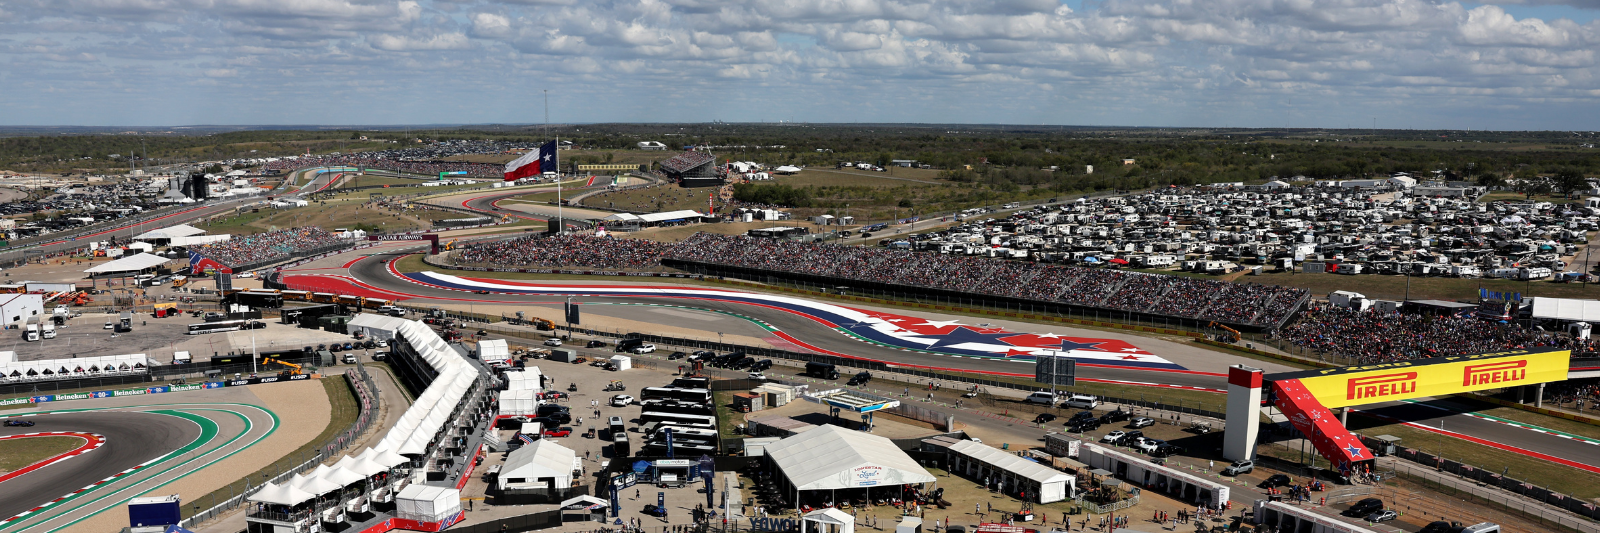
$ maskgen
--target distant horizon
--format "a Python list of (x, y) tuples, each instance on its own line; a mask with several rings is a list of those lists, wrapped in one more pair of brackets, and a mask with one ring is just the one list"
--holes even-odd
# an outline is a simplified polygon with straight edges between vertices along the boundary
[(226, 129), (243, 131), (260, 130), (312, 130), (345, 131), (468, 128), (499, 127), (524, 128), (611, 125), (665, 126), (670, 125), (788, 125), (842, 127), (906, 126), (921, 127), (955, 126), (997, 128), (1055, 128), (1149, 130), (1222, 130), (1370, 132), (1449, 131), (1474, 132), (1563, 132), (1600, 134), (1600, 123), (1593, 129), (1500, 129), (1424, 128), (1317, 127), (1231, 126), (1150, 126), (1095, 124), (1027, 124), (1005, 123), (917, 122), (791, 122), (679, 121), (669, 122), (606, 121), (600, 122), (528, 123), (506, 123), (486, 122), (478, 123), (456, 122), (404, 124), (202, 124), (148, 125), (0, 125), (0, 134), (9, 130), (44, 129), (86, 129), (93, 130)]

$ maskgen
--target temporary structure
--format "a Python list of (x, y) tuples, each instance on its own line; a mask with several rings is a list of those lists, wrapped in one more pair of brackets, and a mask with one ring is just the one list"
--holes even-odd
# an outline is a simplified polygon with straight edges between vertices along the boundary
[(935, 478), (887, 438), (829, 425), (812, 428), (767, 446), (766, 453), (791, 485), (791, 490), (821, 490), (887, 486), (934, 482)]
[(829, 507), (817, 510), (802, 516), (801, 533), (854, 533), (854, 517), (838, 509)]
[(458, 489), (416, 484), (412, 484), (403, 489), (396, 498), (396, 517), (404, 519), (428, 523), (441, 522), (461, 512), (460, 501), (460, 493)]
[(507, 457), (497, 480), (498, 488), (503, 489), (532, 488), (563, 489), (572, 487), (573, 466), (576, 455), (574, 451), (558, 444), (551, 439), (542, 439), (511, 452)]
[(291, 506), (295, 506), (315, 498), (313, 494), (287, 484), (279, 485), (268, 482), (263, 485), (261, 489), (247, 498), (248, 501), (271, 504)]

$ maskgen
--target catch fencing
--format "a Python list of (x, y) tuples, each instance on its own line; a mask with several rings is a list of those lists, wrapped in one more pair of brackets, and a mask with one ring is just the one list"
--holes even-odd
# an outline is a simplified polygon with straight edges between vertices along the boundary
[[(267, 482), (281, 484), (297, 473), (313, 469), (324, 461), (352, 444), (377, 420), (380, 410), (380, 401), (376, 385), (364, 368), (359, 365), (343, 374), (359, 405), (359, 411), (354, 422), (328, 440), (316, 447), (304, 450), (306, 459), (274, 476), (263, 474), (258, 481), (249, 477), (244, 478), (208, 495), (190, 501), (194, 504), (194, 512), (177, 525), (188, 529), (236, 509), (246, 503), (245, 498)], [(202, 511), (200, 501), (205, 501), (210, 505)]]
[[(1508, 476), (1509, 471), (1495, 472), (1396, 444), (1394, 457), (1413, 463), (1395, 462), (1396, 473), (1424, 484), (1435, 490), (1451, 494), (1470, 496), (1484, 503), (1492, 503), (1525, 518), (1543, 524), (1589, 531), (1600, 531), (1596, 524), (1582, 519), (1600, 519), (1600, 510), (1595, 503)], [(1367, 436), (1360, 436), (1370, 448), (1379, 449), (1385, 444)], [(1470, 481), (1471, 485), (1460, 483), (1445, 477), (1445, 473)]]

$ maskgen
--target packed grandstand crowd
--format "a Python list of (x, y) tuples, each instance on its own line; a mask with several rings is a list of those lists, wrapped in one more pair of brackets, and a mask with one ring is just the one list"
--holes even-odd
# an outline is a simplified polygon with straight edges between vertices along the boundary
[(1484, 320), (1465, 314), (1439, 316), (1398, 312), (1358, 311), (1344, 307), (1314, 306), (1289, 325), (1276, 332), (1275, 337), (1311, 351), (1370, 363), (1493, 352), (1506, 349), (1550, 347), (1573, 350), (1573, 356), (1593, 356), (1596, 346), (1594, 341), (1574, 338), (1566, 333), (1528, 329), (1518, 324)]
[(236, 235), (228, 241), (192, 247), (191, 251), (232, 267), (283, 258), (297, 252), (313, 250), (349, 241), (353, 237), (347, 233), (331, 233), (317, 227), (304, 227), (279, 230), (251, 235)]
[(987, 294), (1017, 298), (1061, 302), (1126, 311), (1245, 324), (1273, 325), (1288, 317), (1308, 295), (1305, 289), (1252, 284), (1241, 284), (1095, 268), (1070, 267), (1031, 262), (997, 260), (960, 256), (700, 233), (678, 243), (662, 244), (636, 239), (565, 237), (558, 239), (527, 237), (508, 241), (467, 245), (458, 256), (458, 260), (485, 265), (635, 269), (653, 268), (664, 258), (891, 284)]
[(530, 236), (501, 241), (470, 244), (461, 248), (455, 259), (460, 262), (505, 266), (568, 267), (618, 269), (645, 269), (658, 266), (664, 246), (656, 242), (639, 239), (617, 239), (605, 237), (567, 235), (552, 237)]
[(334, 155), (301, 156), (294, 158), (283, 158), (264, 164), (265, 169), (284, 171), (317, 166), (357, 166), (427, 175), (436, 175), (441, 172), (452, 172), (465, 171), (469, 177), (498, 177), (504, 175), (504, 165), (442, 160), (453, 156), (471, 154), (500, 154), (516, 149), (537, 148), (537, 144), (482, 141), (450, 141), (430, 144), (425, 146)]

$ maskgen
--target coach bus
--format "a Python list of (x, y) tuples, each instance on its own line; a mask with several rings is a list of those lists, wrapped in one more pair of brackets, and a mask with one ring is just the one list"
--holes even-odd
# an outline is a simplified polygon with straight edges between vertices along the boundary
[(640, 390), (640, 400), (674, 400), (686, 402), (707, 403), (712, 402), (712, 393), (707, 389), (693, 388), (647, 387)]
[(700, 429), (716, 430), (716, 421), (715, 416), (657, 412), (642, 412), (640, 419), (640, 424), (660, 423), (664, 425), (668, 425)]
[(713, 412), (713, 407), (708, 403), (685, 402), (674, 400), (645, 400), (640, 402), (643, 410), (659, 412), (694, 414), (707, 414)]
[(227, 320), (223, 321), (211, 322), (196, 324), (189, 324), (187, 334), (192, 335), (196, 335), (212, 333), (236, 331), (246, 329), (252, 329), (251, 321), (247, 320)]

